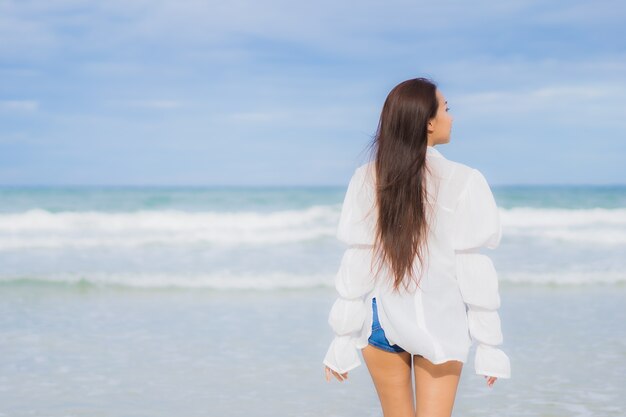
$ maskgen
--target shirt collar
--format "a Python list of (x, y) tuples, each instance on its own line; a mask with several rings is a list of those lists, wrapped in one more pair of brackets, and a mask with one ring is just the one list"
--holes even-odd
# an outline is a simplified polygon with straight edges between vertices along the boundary
[(437, 150), (436, 150), (434, 146), (427, 146), (427, 154), (433, 156), (443, 158), (443, 155)]

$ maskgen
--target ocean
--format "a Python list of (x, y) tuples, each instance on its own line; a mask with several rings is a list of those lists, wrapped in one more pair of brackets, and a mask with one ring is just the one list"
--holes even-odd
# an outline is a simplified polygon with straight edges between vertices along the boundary
[[(346, 187), (240, 188), (216, 187), (0, 187), (0, 416), (382, 416), (376, 394), (365, 365), (351, 371), (348, 382), (326, 382), (321, 361), (333, 336), (326, 319), (335, 297), (333, 281), (345, 247), (334, 237)], [(623, 377), (626, 367), (626, 186), (580, 186), (492, 186), (504, 227), (500, 247), (488, 251), (499, 274), (503, 346), (511, 360), (512, 378), (487, 387), (483, 378), (473, 373), (473, 348), (465, 365), (453, 416), (626, 416)]]

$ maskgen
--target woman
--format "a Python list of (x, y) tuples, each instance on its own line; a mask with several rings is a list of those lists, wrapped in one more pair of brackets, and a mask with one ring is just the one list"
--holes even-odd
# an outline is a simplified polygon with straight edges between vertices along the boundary
[[(489, 257), (479, 252), (481, 248), (494, 249), (499, 245), (502, 233), (498, 209), (488, 184), (481, 172), (466, 165), (448, 160), (434, 147), (449, 142), (452, 121), (446, 99), (433, 82), (423, 77), (402, 82), (390, 92), (384, 104), (375, 138), (371, 145), (375, 155), (372, 161), (357, 168), (348, 185), (336, 237), (348, 245), (334, 282), (339, 295), (330, 312), (328, 321), (335, 334), (324, 360), (326, 379), (330, 381), (331, 375), (340, 381), (348, 379), (348, 372), (361, 364), (358, 353), (362, 354), (374, 383), (385, 417), (408, 416), (451, 416), (461, 371), (473, 342), (478, 342), (474, 362), (476, 374), (485, 376), (489, 388), (499, 378), (511, 378), (509, 357), (495, 346), (503, 342), (499, 314), (500, 301), (496, 271)], [(416, 388), (413, 393), (412, 378)]]

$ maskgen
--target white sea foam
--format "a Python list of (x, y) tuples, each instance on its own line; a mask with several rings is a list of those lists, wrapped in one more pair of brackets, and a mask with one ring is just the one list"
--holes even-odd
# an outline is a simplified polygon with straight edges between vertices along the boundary
[(603, 284), (622, 284), (626, 283), (626, 271), (581, 271), (577, 272), (571, 271), (545, 272), (507, 272), (499, 272), (499, 281), (505, 285), (509, 283), (514, 284), (549, 285), (559, 286), (568, 285)]
[(511, 228), (522, 227), (556, 227), (589, 226), (597, 225), (606, 226), (621, 226), (626, 227), (626, 208), (612, 209), (599, 208), (583, 209), (534, 208), (524, 207), (517, 207), (509, 209), (501, 209), (501, 216), (504, 223)]
[(609, 246), (626, 244), (626, 209), (606, 209), (602, 208), (584, 209), (567, 209), (529, 208), (519, 207), (500, 211), (503, 227), (503, 236), (519, 237), (585, 244), (604, 245)]
[[(52, 273), (48, 275), (35, 277), (23, 276), (0, 276), (0, 283), (9, 284), (29, 283), (40, 284), (90, 284), (96, 286), (115, 286), (132, 288), (157, 289), (177, 288), (182, 289), (247, 290), (264, 290), (297, 289), (302, 290), (325, 287), (330, 289), (334, 287), (334, 274), (311, 274), (306, 276), (284, 273), (244, 274), (234, 274), (226, 272), (199, 274), (127, 273), (113, 273), (91, 272), (89, 273)], [(514, 285), (549, 286), (573, 286), (603, 284), (626, 284), (626, 273), (617, 271), (599, 271), (575, 272), (571, 271), (547, 272), (521, 272), (499, 271), (500, 286)]]
[[(224, 289), (263, 289), (333, 287), (335, 270), (340, 264), (341, 251), (335, 236), (341, 205), (319, 205), (301, 210), (225, 212), (214, 211), (194, 212), (169, 210), (126, 212), (52, 212), (41, 210), (0, 214), (0, 282), (33, 280), (37, 283), (84, 283), (152, 288), (170, 287)], [(528, 208), (501, 209), (504, 239), (494, 258), (502, 285), (550, 285), (621, 284), (626, 282), (624, 250), (626, 243), (626, 209), (579, 209), (575, 210)]]
[(53, 213), (39, 209), (18, 213), (0, 215), (0, 250), (6, 249), (112, 246), (119, 247), (133, 247), (151, 244), (181, 245), (199, 243), (227, 246), (246, 244), (257, 245), (304, 241), (333, 236), (338, 218), (338, 208), (333, 206), (316, 206), (301, 210), (278, 211), (269, 213), (249, 212), (194, 212), (172, 211), (147, 211), (112, 213), (100, 212), (67, 212)]
[(306, 276), (300, 276), (282, 273), (248, 274), (235, 275), (226, 272), (209, 274), (184, 274), (180, 275), (156, 273), (111, 273), (91, 272), (86, 274), (56, 273), (38, 277), (18, 276), (0, 276), (0, 283), (12, 283), (29, 282), (39, 284), (51, 283), (62, 284), (91, 284), (97, 286), (118, 286), (136, 288), (201, 288), (227, 290), (265, 290), (288, 289), (306, 289), (320, 287), (332, 287), (334, 281), (332, 276), (324, 274), (314, 274)]
[[(316, 206), (305, 209), (268, 212), (216, 212), (146, 211), (112, 213), (92, 211), (88, 212), (61, 212), (57, 213), (36, 209), (20, 213), (0, 214), (0, 250), (9, 250), (35, 248), (72, 248), (110, 246), (131, 248), (146, 245), (180, 245), (203, 244), (222, 246), (261, 245), (300, 242), (334, 237), (340, 212), (340, 205), (327, 206)], [(626, 209), (560, 209), (514, 208), (501, 210), (504, 239), (516, 237), (608, 246), (626, 244)]]

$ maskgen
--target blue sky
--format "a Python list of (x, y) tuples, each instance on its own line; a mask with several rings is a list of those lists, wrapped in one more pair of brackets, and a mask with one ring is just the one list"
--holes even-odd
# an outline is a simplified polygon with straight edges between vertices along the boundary
[(618, 1), (550, 1), (464, 2), (368, 1), (350, 2), (236, 1), (110, 0), (104, 3), (84, 0), (5, 0), (0, 3), (0, 185), (345, 185), (355, 167), (366, 160), (365, 148), (373, 136), (384, 99), (391, 88), (405, 79), (423, 76), (433, 78), (447, 98), (454, 122), (450, 144), (437, 147), (446, 157), (479, 168), (492, 184), (626, 184), (626, 4)]

